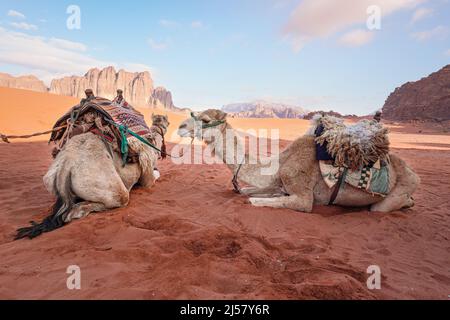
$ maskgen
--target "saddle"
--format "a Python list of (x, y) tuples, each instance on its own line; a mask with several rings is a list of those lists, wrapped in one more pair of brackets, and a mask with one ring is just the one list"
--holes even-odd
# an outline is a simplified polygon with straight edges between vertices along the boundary
[(335, 188), (331, 197), (330, 204), (334, 202), (341, 187), (345, 183), (373, 194), (384, 196), (389, 193), (389, 172), (388, 168), (389, 158), (389, 148), (388, 129), (384, 127), (379, 123), (375, 121), (363, 120), (351, 125), (344, 124), (343, 120), (332, 116), (318, 116), (313, 119), (316, 127), (314, 132), (316, 145), (316, 157), (319, 162), (320, 170), (326, 184), (331, 188)]
[[(103, 98), (97, 97), (93, 99), (82, 101), (80, 104), (73, 107), (55, 122), (54, 129), (66, 125), (64, 129), (52, 133), (49, 142), (53, 142), (57, 145), (53, 152), (54, 158), (67, 142), (71, 138), (76, 135), (88, 132), (91, 132), (99, 136), (106, 142), (110, 144), (116, 152), (121, 153), (122, 140), (126, 138), (128, 143), (132, 138), (127, 131), (125, 135), (112, 123), (125, 126), (142, 137), (147, 137), (151, 136), (151, 132), (144, 119), (143, 115), (128, 104), (118, 104)], [(137, 162), (139, 157), (139, 151), (132, 148), (135, 143), (130, 145), (130, 149), (127, 154), (127, 162)]]
[(380, 161), (388, 161), (389, 147), (388, 129), (384, 127), (378, 122), (371, 120), (362, 120), (354, 124), (348, 125), (344, 124), (343, 119), (338, 118), (331, 116), (320, 116), (315, 118), (316, 124), (315, 136), (317, 160), (332, 160), (337, 167), (346, 167), (353, 170), (357, 170), (365, 166), (370, 166)]

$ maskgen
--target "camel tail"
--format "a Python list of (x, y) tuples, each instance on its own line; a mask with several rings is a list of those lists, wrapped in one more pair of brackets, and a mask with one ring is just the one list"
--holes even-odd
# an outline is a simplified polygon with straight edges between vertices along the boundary
[(26, 238), (32, 239), (46, 232), (49, 232), (62, 227), (66, 224), (65, 219), (67, 215), (71, 210), (75, 202), (75, 198), (76, 198), (71, 189), (71, 173), (70, 169), (63, 165), (55, 176), (54, 189), (54, 193), (56, 196), (56, 200), (50, 212), (50, 215), (45, 218), (39, 223), (31, 221), (31, 226), (18, 229), (15, 238), (15, 240)]

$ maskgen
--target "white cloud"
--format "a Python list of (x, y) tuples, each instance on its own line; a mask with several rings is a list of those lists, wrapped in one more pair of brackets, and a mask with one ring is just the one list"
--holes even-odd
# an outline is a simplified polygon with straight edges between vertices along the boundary
[(23, 22), (17, 23), (18, 22), (14, 22), (10, 23), (10, 25), (18, 29), (30, 31), (34, 31), (39, 29), (38, 28), (36, 25), (25, 23), (27, 22)]
[(413, 32), (412, 37), (418, 41), (424, 41), (436, 38), (439, 39), (445, 39), (449, 34), (449, 28), (448, 28), (444, 26), (438, 26), (432, 29), (414, 33)]
[(8, 12), (8, 16), (17, 18), (21, 19), (25, 19), (26, 18), (24, 14), (15, 10), (9, 10)]
[(159, 22), (159, 24), (163, 27), (167, 28), (171, 28), (178, 27), (179, 25), (179, 23), (175, 21), (172, 20), (162, 19)]
[(114, 65), (114, 63), (99, 60), (79, 51), (88, 49), (85, 45), (61, 39), (48, 39), (43, 37), (28, 35), (23, 33), (11, 31), (0, 27), (0, 63), (11, 64), (27, 70), (35, 71), (35, 74), (48, 82), (51, 78), (76, 74), (83, 74), (89, 69), (95, 67), (104, 67), (110, 65)]
[(343, 45), (351, 47), (355, 47), (364, 45), (368, 43), (372, 40), (374, 36), (374, 32), (362, 29), (356, 29), (346, 33), (342, 36), (339, 39), (339, 43)]
[(88, 47), (84, 44), (63, 39), (53, 38), (48, 39), (44, 37), (25, 34), (25, 33), (8, 30), (0, 27), (0, 63), (12, 65), (19, 68), (23, 74), (33, 74), (44, 81), (48, 86), (52, 79), (65, 76), (78, 75), (83, 75), (90, 69), (95, 67), (100, 68), (113, 65), (116, 69), (121, 68), (133, 72), (150, 71), (154, 75), (154, 69), (144, 64), (130, 63), (115, 63), (94, 58), (87, 54)]
[(415, 23), (432, 15), (433, 13), (433, 9), (427, 8), (419, 8), (415, 10), (411, 19), (411, 23)]
[(52, 38), (47, 42), (51, 45), (58, 48), (76, 51), (84, 52), (88, 51), (86, 45), (82, 44), (83, 43), (73, 42), (68, 40), (55, 38)]
[(169, 41), (168, 40), (159, 42), (151, 38), (149, 38), (148, 41), (148, 43), (152, 49), (160, 51), (163, 50), (167, 49), (169, 45)]
[(446, 51), (445, 54), (446, 56), (450, 56), (450, 49)]
[(303, 0), (293, 11), (289, 20), (283, 29), (283, 33), (287, 40), (290, 41), (295, 51), (300, 51), (303, 46), (310, 41), (319, 38), (327, 38), (352, 26), (357, 25), (365, 24), (368, 18), (367, 8), (375, 4), (380, 7), (383, 18), (399, 10), (415, 8), (419, 4), (428, 0), (348, 0), (344, 1), (328, 0)]
[(203, 28), (204, 25), (203, 25), (202, 21), (194, 21), (191, 23), (191, 27), (195, 29)]

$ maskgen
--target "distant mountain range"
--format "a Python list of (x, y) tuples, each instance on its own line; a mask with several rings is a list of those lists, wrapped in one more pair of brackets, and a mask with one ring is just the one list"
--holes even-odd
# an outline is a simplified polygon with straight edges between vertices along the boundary
[(250, 118), (303, 118), (309, 111), (297, 106), (295, 106), (259, 100), (260, 101), (256, 101), (247, 103), (239, 103), (229, 104), (222, 107), (222, 111), (226, 112), (231, 115), (235, 117)]
[[(84, 76), (72, 76), (52, 80), (49, 89), (43, 82), (33, 75), (15, 77), (5, 73), (0, 73), (0, 87), (6, 87), (36, 91), (83, 98), (85, 89), (89, 88), (93, 89), (95, 95), (111, 99), (115, 96), (117, 89), (122, 89), (126, 100), (131, 104), (138, 107), (154, 107), (177, 111), (190, 111), (186, 109), (180, 109), (174, 105), (171, 92), (163, 87), (155, 87), (150, 72), (130, 72), (123, 70), (116, 71), (113, 66), (102, 69), (94, 68), (89, 70)], [(408, 82), (394, 90), (387, 99), (383, 108), (383, 118), (390, 120), (450, 120), (450, 64), (420, 80), (413, 82)], [(227, 104), (221, 109), (234, 117), (251, 118), (301, 118), (308, 119), (320, 111), (312, 112), (301, 107), (261, 100), (252, 102)], [(330, 111), (326, 114), (332, 114), (336, 116), (343, 116), (336, 112)]]
[(58, 79), (53, 79), (49, 88), (40, 80), (34, 76), (28, 76), (14, 77), (8, 74), (0, 73), (0, 86), (20, 89), (24, 89), (41, 92), (47, 92), (55, 94), (83, 98), (85, 89), (89, 88), (93, 90), (95, 95), (109, 99), (113, 99), (116, 95), (116, 89), (123, 89), (124, 98), (132, 105), (139, 107), (145, 107), (145, 106), (162, 108), (172, 110), (179, 110), (173, 103), (171, 92), (163, 87), (154, 88), (153, 81), (151, 75), (148, 71), (142, 72), (130, 72), (123, 70), (116, 71), (114, 67), (110, 66), (103, 69), (94, 68), (89, 70), (84, 76), (71, 76)]

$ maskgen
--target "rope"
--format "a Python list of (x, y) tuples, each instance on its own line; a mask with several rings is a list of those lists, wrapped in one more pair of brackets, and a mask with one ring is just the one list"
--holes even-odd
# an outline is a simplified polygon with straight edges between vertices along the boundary
[(61, 126), (48, 131), (35, 133), (27, 135), (10, 135), (8, 136), (0, 133), (0, 138), (6, 143), (10, 143), (9, 139), (25, 139), (33, 137), (47, 134), (59, 131), (67, 127), (67, 125), (63, 125), (65, 126)]
[(182, 158), (180, 157), (176, 157), (168, 154), (164, 151), (160, 149), (136, 133), (131, 130), (125, 125), (120, 125), (113, 121), (105, 118), (106, 121), (111, 124), (117, 127), (118, 128), (121, 135), (121, 145), (122, 161), (124, 166), (127, 162), (128, 152), (128, 143), (126, 135), (126, 133), (128, 133), (136, 138), (143, 143), (157, 151), (168, 156), (172, 158)]

